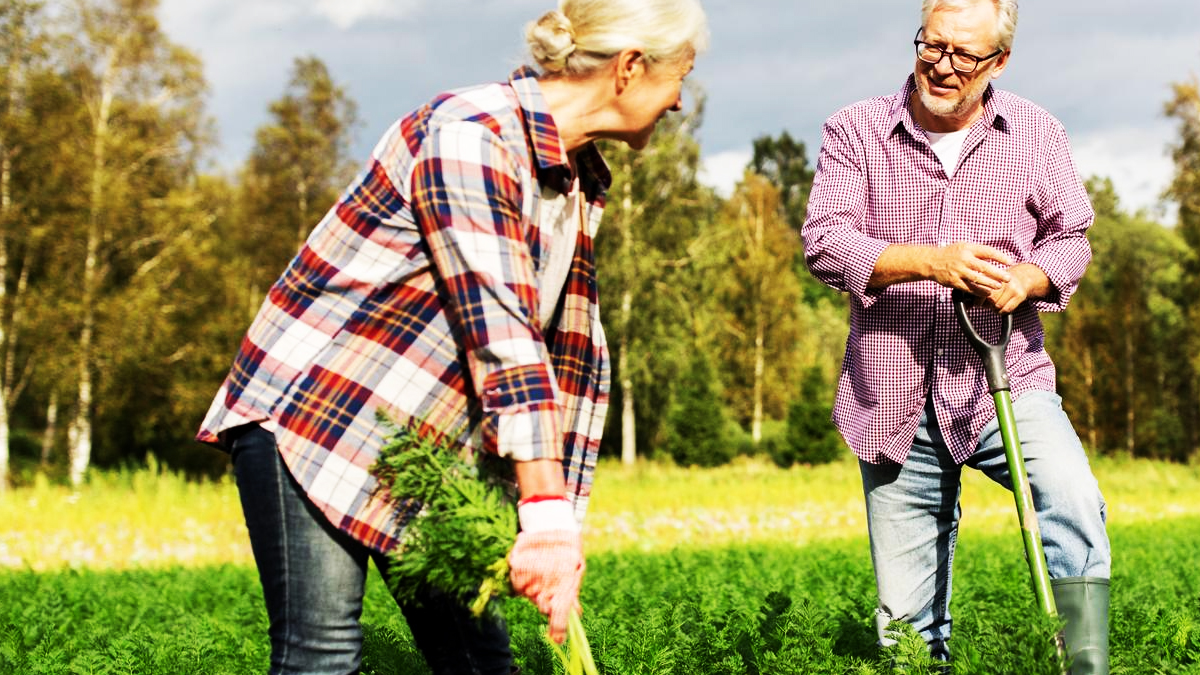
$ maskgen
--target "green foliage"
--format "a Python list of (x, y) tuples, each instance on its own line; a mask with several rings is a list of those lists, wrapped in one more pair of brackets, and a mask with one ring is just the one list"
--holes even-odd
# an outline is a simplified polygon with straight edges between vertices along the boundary
[[(240, 172), (228, 177), (203, 175), (213, 146), (201, 59), (171, 40), (157, 20), (158, 2), (9, 0), (0, 4), (0, 210), (0, 392), (12, 426), (31, 434), (13, 446), (14, 468), (63, 475), (69, 425), (91, 437), (95, 464), (112, 467), (140, 461), (150, 452), (193, 474), (218, 475), (227, 468), (227, 457), (189, 442), (267, 288), (362, 161), (347, 154), (357, 123), (356, 104), (319, 59), (297, 57)], [(650, 456), (665, 446), (671, 392), (697, 344), (709, 354), (729, 418), (751, 430), (757, 421), (785, 418), (804, 369), (817, 366), (832, 383), (847, 330), (847, 301), (808, 275), (794, 235), (802, 220), (814, 170), (805, 145), (787, 132), (755, 138), (748, 174), (737, 194), (725, 200), (698, 181), (703, 95), (695, 90), (695, 109), (664, 119), (644, 152), (607, 142), (604, 149), (615, 177), (597, 244), (603, 318), (617, 371), (603, 452), (609, 455), (624, 439), (620, 403), (630, 401), (639, 455)], [(1165, 229), (1148, 214), (1123, 212), (1110, 183), (1089, 183), (1098, 218), (1090, 236), (1096, 256), (1066, 314), (1044, 317), (1066, 409), (1089, 447), (1097, 453), (1186, 461), (1200, 455), (1200, 271), (1200, 87), (1194, 74), (1174, 84), (1163, 111), (1178, 125), (1170, 197), (1179, 204), (1179, 226)], [(787, 455), (766, 432), (756, 451), (772, 448), (783, 463), (814, 461)], [(51, 442), (46, 469), (29, 452), (42, 432)], [(744, 453), (753, 448), (739, 432), (726, 443)]]
[(769, 419), (763, 421), (759, 445), (756, 449), (759, 453), (772, 458), (784, 451), (787, 433), (787, 425), (785, 420), (777, 420)]
[(771, 182), (779, 191), (781, 199), (780, 206), (783, 215), (792, 229), (798, 233), (803, 224), (808, 199), (815, 173), (808, 161), (804, 142), (793, 138), (785, 129), (777, 138), (765, 135), (753, 139), (753, 155), (748, 168)]
[[(395, 501), (419, 510), (407, 524), (399, 546), (391, 555), (389, 584), (394, 597), (403, 603), (413, 602), (421, 588), (434, 587), (468, 605), (477, 616), (486, 611), (500, 612), (497, 600), (512, 595), (507, 557), (517, 537), (517, 513), (510, 490), (469, 451), (455, 452), (442, 443), (419, 434), (416, 424), (394, 429), (372, 470)], [(586, 635), (577, 612), (568, 619), (567, 651), (552, 643), (551, 647), (569, 675), (596, 675)]]
[[(753, 154), (748, 169), (770, 181), (780, 193), (780, 210), (788, 225), (794, 232), (799, 233), (805, 218), (808, 198), (816, 171), (809, 163), (804, 142), (793, 138), (786, 129), (776, 137), (764, 135), (753, 140)], [(839, 293), (813, 278), (808, 272), (803, 260), (803, 250), (797, 250), (792, 264), (801, 289), (804, 305), (816, 305), (823, 301), (837, 301)]]
[[(665, 430), (663, 411), (668, 405), (672, 382), (686, 364), (692, 344), (708, 323), (703, 296), (697, 293), (700, 261), (706, 253), (701, 238), (719, 203), (713, 192), (697, 180), (700, 163), (700, 144), (696, 135), (703, 117), (703, 93), (692, 87), (688, 93), (697, 103), (682, 114), (670, 114), (657, 125), (649, 146), (638, 152), (619, 142), (602, 142), (601, 149), (614, 177), (595, 244), (602, 317), (614, 363), (613, 399), (603, 443), (604, 453), (619, 452), (624, 443), (625, 423), (632, 422), (635, 447), (638, 455), (651, 456), (661, 447)], [(624, 419), (624, 403), (631, 402), (632, 420)]]
[(1187, 267), (1192, 256), (1177, 232), (1121, 211), (1111, 181), (1093, 179), (1087, 183), (1097, 216), (1089, 235), (1095, 257), (1067, 311), (1060, 315), (1043, 315), (1047, 328), (1047, 351), (1055, 358), (1065, 407), (1087, 446), (1097, 452), (1185, 461), (1195, 450), (1197, 429), (1196, 376), (1187, 365), (1192, 359), (1190, 337), (1196, 326), (1188, 320), (1189, 295)]
[(282, 95), (268, 105), (270, 121), (257, 129), (253, 148), (242, 175), (239, 208), (245, 223), (237, 236), (243, 253), (255, 262), (245, 283), (265, 289), (286, 266), (323, 214), (332, 206), (362, 160), (349, 158), (349, 147), (358, 124), (356, 104), (334, 80), (323, 62), (316, 57), (294, 58), (290, 79)]
[(812, 367), (805, 371), (799, 394), (788, 407), (786, 433), (770, 456), (777, 465), (785, 468), (797, 464), (821, 464), (834, 461), (844, 454), (845, 448), (830, 418), (832, 410), (832, 396), (820, 368)]
[(696, 465), (704, 467), (718, 466), (731, 461), (737, 448), (724, 435), (726, 424), (714, 374), (705, 355), (697, 351), (693, 354), (687, 369), (676, 382), (671, 407), (667, 417), (666, 449), (676, 463), (683, 466)]
[[(920, 644), (904, 638), (895, 649), (878, 650), (873, 626), (874, 585), (866, 539), (860, 536), (838, 542), (800, 547), (783, 544), (676, 550), (661, 555), (630, 552), (591, 556), (581, 601), (599, 672), (608, 674), (649, 673), (720, 675), (783, 673), (883, 674), (893, 672), (893, 663), (908, 662), (912, 673), (931, 672)], [(256, 572), (250, 567), (219, 567), (111, 572), (74, 571), (45, 574), (17, 570), (0, 576), (0, 673), (87, 673), (156, 675), (265, 672), (268, 658), (267, 621)], [(1200, 554), (1200, 519), (1188, 518), (1162, 524), (1111, 528), (1115, 551), (1110, 639), (1113, 673), (1176, 675), (1200, 670), (1200, 574), (1193, 562)], [(1036, 611), (1018, 536), (978, 537), (964, 531), (956, 558), (952, 671), (960, 675), (1036, 674), (1056, 672), (1049, 638), (1056, 626)], [(429, 673), (398, 610), (375, 571), (368, 578), (364, 612), (364, 673)], [(544, 622), (529, 602), (509, 600), (504, 605), (517, 662), (527, 675), (556, 674), (555, 658), (542, 637)]]
[(715, 363), (722, 382), (725, 404), (739, 423), (752, 428), (767, 418), (782, 418), (795, 379), (796, 349), (802, 338), (799, 312), (801, 293), (791, 267), (800, 243), (797, 233), (788, 227), (780, 211), (778, 189), (764, 178), (748, 171), (710, 229), (710, 245), (714, 250), (706, 257), (704, 294), (711, 304), (709, 311), (714, 329), (702, 336), (719, 360)]
[(163, 674), (172, 673), (229, 674), (266, 671), (268, 664), (267, 621), (257, 577), (251, 568), (215, 567), (202, 570), (171, 570), (116, 573), (70, 572), (42, 575), (29, 572), (4, 573), (0, 589), (0, 659), (0, 672), (73, 675), (77, 673), (115, 674)]
[(412, 426), (395, 429), (372, 470), (394, 500), (411, 512), (420, 509), (406, 527), (399, 548), (392, 554), (391, 581), (393, 593), (402, 601), (412, 601), (421, 588), (432, 586), (468, 604), (473, 603), (478, 614), (494, 597), (511, 595), (507, 557), (516, 539), (517, 527), (516, 507), (509, 491), (477, 462), (472, 453), (465, 456), (419, 434)]

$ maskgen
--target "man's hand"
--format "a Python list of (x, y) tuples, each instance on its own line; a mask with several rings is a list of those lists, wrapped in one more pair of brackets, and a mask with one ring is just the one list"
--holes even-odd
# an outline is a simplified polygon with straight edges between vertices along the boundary
[(929, 260), (930, 274), (931, 278), (944, 286), (964, 291), (980, 297), (989, 297), (1001, 291), (1011, 280), (1011, 274), (1005, 268), (1013, 263), (1011, 259), (1005, 252), (990, 246), (963, 242), (959, 242), (937, 248)]
[(939, 247), (895, 244), (888, 246), (878, 258), (868, 283), (868, 288), (883, 288), (894, 284), (925, 280), (933, 280), (946, 287), (958, 289), (979, 297), (987, 297), (1011, 279), (1005, 268), (1013, 263), (1011, 258), (1001, 250), (986, 245), (959, 242)]
[(562, 497), (543, 500), (522, 500), (517, 509), (522, 528), (508, 557), (510, 568), (510, 580), (516, 592), (530, 599), (549, 620), (549, 636), (559, 644), (565, 640), (569, 615), (576, 607), (585, 566), (580, 535), (569, 501)]
[(1009, 268), (1010, 280), (999, 288), (988, 294), (986, 301), (1001, 314), (1011, 313), (1028, 299), (1039, 299), (1048, 295), (1050, 288), (1049, 279), (1039, 267), (1030, 263), (1022, 263)]

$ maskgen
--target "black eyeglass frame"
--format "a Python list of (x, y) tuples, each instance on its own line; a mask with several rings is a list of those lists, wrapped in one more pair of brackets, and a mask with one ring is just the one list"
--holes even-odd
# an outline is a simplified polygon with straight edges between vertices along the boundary
[[(953, 70), (967, 75), (976, 71), (980, 63), (994, 58), (1004, 53), (1005, 49), (1000, 49), (987, 56), (980, 57), (970, 53), (957, 51), (951, 52), (926, 42), (920, 39), (923, 30), (922, 26), (916, 33), (913, 42), (918, 59), (925, 63), (935, 65), (940, 62), (943, 58), (950, 57), (950, 62)], [(965, 70), (955, 65), (953, 56), (968, 57), (974, 60), (974, 64), (970, 70)], [(936, 49), (939, 53), (939, 57), (933, 61), (929, 61), (921, 56), (922, 44), (928, 49)]]

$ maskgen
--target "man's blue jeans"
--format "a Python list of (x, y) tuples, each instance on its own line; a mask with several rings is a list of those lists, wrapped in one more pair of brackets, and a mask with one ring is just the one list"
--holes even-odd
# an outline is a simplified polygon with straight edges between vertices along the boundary
[[(343, 675), (359, 673), (362, 639), (361, 616), (368, 559), (372, 557), (386, 580), (388, 563), (385, 555), (374, 552), (339, 530), (313, 506), (281, 460), (273, 435), (255, 424), (235, 431), (231, 444), (234, 471), (270, 620), (271, 675)], [(427, 590), (417, 602), (400, 607), (418, 646), (435, 674), (509, 675), (512, 661), (507, 629), (502, 620), (476, 620), (465, 607), (447, 597)]]
[[(879, 596), (876, 620), (881, 646), (893, 643), (885, 628), (892, 619), (910, 624), (926, 640), (935, 658), (949, 660), (951, 575), (958, 524), (961, 468), (950, 456), (931, 405), (927, 403), (907, 460), (901, 465), (891, 462), (872, 464), (860, 461), (872, 554)], [(1051, 577), (1110, 577), (1110, 550), (1105, 528), (1106, 506), (1081, 444), (1055, 393), (1042, 391), (1027, 392), (1013, 403), (1015, 417)], [(965, 463), (1011, 491), (1011, 484), (998, 422), (994, 418), (983, 430), (974, 453)]]

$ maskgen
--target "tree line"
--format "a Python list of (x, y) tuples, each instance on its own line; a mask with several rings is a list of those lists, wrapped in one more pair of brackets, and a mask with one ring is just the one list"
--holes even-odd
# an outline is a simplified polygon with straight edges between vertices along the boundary
[[(205, 170), (216, 133), (204, 107), (207, 90), (199, 57), (171, 41), (157, 22), (157, 0), (8, 0), (0, 6), (0, 488), (41, 474), (78, 484), (90, 466), (138, 465), (150, 452), (175, 468), (208, 476), (225, 471), (227, 458), (190, 440), (267, 288), (366, 158), (348, 156), (358, 123), (355, 103), (316, 57), (297, 58), (245, 161), (233, 172)], [(614, 362), (614, 387), (603, 453), (626, 460), (663, 454), (683, 463), (717, 464), (737, 454), (767, 453), (781, 465), (828, 460), (844, 450), (827, 420), (847, 329), (847, 300), (813, 280), (804, 267), (798, 234), (814, 172), (806, 147), (786, 132), (754, 139), (754, 156), (732, 194), (724, 197), (698, 181), (703, 94), (695, 90), (696, 106), (663, 122), (650, 147), (639, 153), (614, 144), (603, 148), (615, 176), (597, 246), (604, 319)], [(1200, 243), (1200, 89), (1195, 77), (1176, 85), (1163, 113), (1179, 122), (1170, 197), (1179, 204), (1179, 223), (1171, 228), (1121, 207), (1109, 180), (1092, 177), (1087, 183), (1098, 215), (1091, 233), (1095, 259), (1067, 313), (1048, 317), (1048, 349), (1056, 361), (1066, 406), (1091, 452), (1187, 461), (1200, 450)]]

